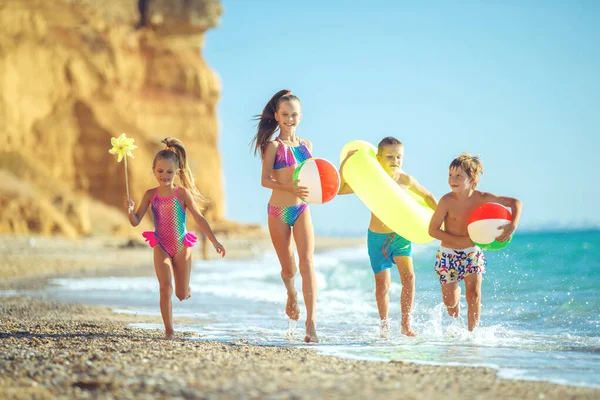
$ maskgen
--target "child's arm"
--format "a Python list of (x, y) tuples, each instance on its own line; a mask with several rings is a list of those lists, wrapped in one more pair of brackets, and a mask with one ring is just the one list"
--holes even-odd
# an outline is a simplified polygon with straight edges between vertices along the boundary
[(430, 236), (442, 241), (446, 246), (457, 248), (466, 248), (474, 245), (470, 238), (467, 236), (457, 236), (449, 233), (441, 229), (442, 225), (444, 222), (448, 213), (448, 203), (445, 196), (443, 196), (437, 206), (431, 219), (428, 232)]
[(431, 209), (436, 210), (438, 204), (437, 200), (434, 195), (425, 188), (413, 177), (409, 175), (409, 186), (410, 190), (416, 193), (422, 197), (426, 203)]
[(296, 186), (297, 180), (293, 180), (286, 184), (276, 181), (273, 177), (273, 166), (275, 159), (277, 149), (272, 142), (267, 145), (263, 159), (261, 182), (262, 186), (270, 189), (286, 191), (291, 193), (300, 198), (306, 198), (309, 193), (307, 187), (301, 186)]
[(143, 218), (150, 204), (150, 202), (154, 194), (154, 189), (148, 189), (145, 193), (137, 210), (134, 212), (135, 203), (129, 198), (125, 198), (125, 207), (127, 208), (129, 221), (132, 226), (138, 226)]
[(500, 204), (511, 209), (512, 218), (513, 218), (511, 222), (501, 227), (502, 232), (496, 239), (501, 242), (508, 240), (512, 234), (516, 229), (518, 225), (521, 213), (522, 207), (521, 201), (515, 198), (503, 196), (497, 196), (493, 194), (489, 193), (483, 193), (483, 200), (486, 202), (495, 202)]
[(223, 245), (218, 241), (205, 217), (201, 213), (196, 203), (193, 199), (191, 193), (186, 189), (180, 186), (180, 192), (183, 198), (185, 206), (190, 212), (199, 228), (202, 232), (213, 245), (216, 251), (224, 258), (226, 251)]
[(347, 153), (347, 154), (345, 158), (340, 165), (339, 170), (339, 174), (341, 183), (340, 184), (340, 188), (338, 192), (338, 195), (342, 195), (354, 193), (353, 189), (345, 181), (343, 177), (343, 168), (346, 162), (353, 154), (357, 152), (357, 150), (352, 150)]

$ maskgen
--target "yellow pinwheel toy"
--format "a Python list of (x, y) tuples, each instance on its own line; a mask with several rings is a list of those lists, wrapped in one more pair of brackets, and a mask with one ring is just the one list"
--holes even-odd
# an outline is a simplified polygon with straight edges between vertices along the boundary
[(125, 174), (127, 197), (129, 198), (128, 178), (127, 169), (127, 156), (134, 158), (131, 151), (139, 147), (134, 144), (134, 138), (127, 138), (126, 134), (122, 133), (118, 138), (112, 137), (111, 142), (112, 147), (109, 151), (110, 154), (117, 155), (117, 161), (120, 162), (124, 158)]

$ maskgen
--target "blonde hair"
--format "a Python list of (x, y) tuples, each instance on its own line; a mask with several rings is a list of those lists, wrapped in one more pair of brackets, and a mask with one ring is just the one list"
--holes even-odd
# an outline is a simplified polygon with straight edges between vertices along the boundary
[(449, 167), (450, 169), (460, 167), (465, 173), (472, 183), (472, 187), (474, 188), (477, 186), (479, 179), (479, 175), (483, 175), (484, 170), (482, 161), (479, 155), (477, 156), (472, 156), (468, 153), (462, 153), (451, 162)]
[(377, 147), (377, 154), (381, 155), (381, 151), (382, 152), (384, 147), (389, 146), (403, 146), (403, 143), (399, 140), (393, 137), (389, 136), (384, 138), (379, 142), (379, 143)]
[(207, 200), (196, 187), (194, 177), (187, 161), (186, 151), (181, 141), (176, 138), (168, 137), (160, 141), (167, 146), (155, 155), (152, 166), (153, 170), (158, 159), (172, 160), (177, 165), (177, 175), (179, 176), (182, 186), (190, 191), (193, 199), (196, 204), (207, 201)]

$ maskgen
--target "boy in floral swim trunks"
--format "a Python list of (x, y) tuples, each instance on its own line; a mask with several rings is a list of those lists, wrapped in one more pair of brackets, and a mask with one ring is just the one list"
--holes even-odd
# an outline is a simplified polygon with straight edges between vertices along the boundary
[[(400, 301), (402, 318), (401, 325), (401, 334), (408, 336), (415, 336), (419, 335), (411, 328), (411, 315), (414, 299), (415, 276), (413, 268), (411, 242), (394, 232), (372, 213), (368, 230), (367, 243), (370, 262), (375, 278), (376, 300), (380, 318), (380, 337), (389, 339), (390, 333), (390, 320), (388, 316), (389, 297), (388, 293), (391, 283), (391, 274), (390, 270), (394, 265), (398, 268), (402, 285), (401, 297)], [(420, 195), (429, 207), (435, 209), (437, 202), (434, 196), (411, 176), (405, 173), (402, 169), (404, 154), (404, 146), (397, 138), (387, 137), (381, 140), (378, 146), (377, 159), (389, 176), (404, 190), (410, 190)], [(353, 193), (352, 188), (342, 179), (339, 195)], [(353, 150), (348, 153), (340, 166), (340, 177), (346, 161), (357, 151)]]
[(465, 289), (468, 308), (468, 330), (471, 331), (479, 325), (481, 308), (481, 290), (482, 274), (485, 273), (486, 259), (481, 249), (473, 243), (469, 237), (467, 229), (467, 220), (476, 207), (484, 203), (491, 202), (499, 203), (511, 209), (513, 221), (503, 226), (499, 232), (497, 240), (502, 242), (508, 240), (517, 227), (522, 207), (521, 202), (515, 198), (499, 196), (476, 190), (480, 174), (484, 174), (481, 160), (468, 154), (462, 154), (450, 163), (448, 181), (451, 191), (442, 197), (430, 221), (429, 234), (433, 237), (442, 241), (436, 256), (435, 271), (440, 281), (443, 300), (449, 315), (455, 318), (459, 316), (460, 298), (460, 281), (465, 280)]

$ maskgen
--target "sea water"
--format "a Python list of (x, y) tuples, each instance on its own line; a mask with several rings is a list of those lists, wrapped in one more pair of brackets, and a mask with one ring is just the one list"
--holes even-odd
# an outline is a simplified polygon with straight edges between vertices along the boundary
[[(416, 286), (412, 328), (420, 334), (415, 339), (400, 335), (400, 278), (397, 270), (393, 268), (390, 294), (391, 338), (387, 340), (378, 337), (378, 314), (374, 296), (374, 278), (369, 265), (366, 246), (334, 249), (316, 254), (314, 260), (318, 286), (317, 320), (320, 345), (302, 344), (305, 311), (301, 293), (301, 277), (296, 278), (302, 315), (293, 340), (285, 337), (289, 322), (284, 312), (286, 296), (277, 259), (272, 251), (250, 260), (194, 261), (191, 280), (192, 298), (184, 302), (173, 300), (176, 331), (194, 332), (192, 340), (212, 340), (259, 345), (308, 346), (327, 355), (347, 358), (384, 361), (399, 360), (442, 365), (483, 366), (497, 369), (502, 378), (542, 380), (566, 384), (600, 387), (600, 230), (569, 232), (541, 232), (516, 234), (509, 246), (499, 251), (486, 253), (488, 263), (482, 286), (482, 308), (481, 325), (472, 333), (467, 331), (466, 306), (463, 287), (460, 318), (454, 319), (448, 316), (441, 300), (440, 285), (433, 270), (437, 243), (413, 246)], [(55, 279), (41, 292), (31, 292), (60, 300), (111, 306), (121, 312), (158, 315), (158, 287), (149, 252), (149, 272), (147, 276)], [(143, 328), (163, 329), (162, 324), (138, 324)], [(187, 324), (177, 324), (178, 318)]]

